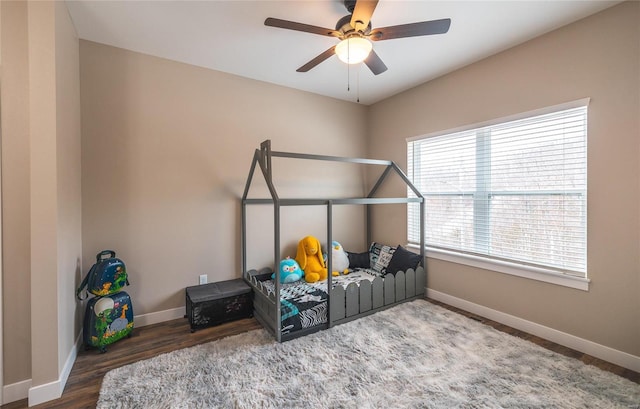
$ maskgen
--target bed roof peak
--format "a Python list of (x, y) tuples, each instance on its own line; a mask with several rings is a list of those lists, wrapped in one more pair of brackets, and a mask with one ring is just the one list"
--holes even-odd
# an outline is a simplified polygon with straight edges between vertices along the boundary
[(264, 177), (273, 200), (276, 201), (279, 199), (278, 195), (273, 184), (272, 167), (271, 163), (273, 157), (340, 162), (372, 165), (387, 166), (366, 198), (374, 198), (375, 194), (382, 183), (391, 171), (395, 171), (420, 200), (419, 201), (423, 200), (423, 196), (413, 184), (402, 170), (392, 161), (386, 160), (333, 156), (313, 154), (276, 151), (271, 151), (271, 140), (267, 139), (260, 144), (260, 148), (256, 149), (244, 192), (242, 199), (246, 200), (253, 177), (256, 165), (258, 164)]

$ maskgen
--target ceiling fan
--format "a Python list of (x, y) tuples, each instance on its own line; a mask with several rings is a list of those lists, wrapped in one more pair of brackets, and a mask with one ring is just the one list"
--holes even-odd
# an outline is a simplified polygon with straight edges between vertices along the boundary
[(269, 26), (311, 33), (326, 36), (335, 37), (342, 41), (328, 49), (297, 69), (297, 72), (307, 72), (336, 53), (343, 62), (350, 64), (364, 62), (375, 75), (385, 72), (387, 67), (374, 50), (371, 41), (378, 41), (409, 37), (442, 34), (446, 33), (449, 29), (451, 22), (449, 18), (437, 20), (419, 22), (379, 28), (372, 28), (371, 17), (379, 0), (343, 0), (349, 14), (338, 20), (335, 30), (296, 22), (268, 17), (263, 24)]

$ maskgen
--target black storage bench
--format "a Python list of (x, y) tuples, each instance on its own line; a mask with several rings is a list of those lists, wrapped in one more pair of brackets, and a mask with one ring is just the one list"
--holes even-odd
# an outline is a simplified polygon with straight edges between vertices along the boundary
[(240, 278), (231, 280), (187, 287), (185, 291), (186, 299), (186, 316), (189, 320), (191, 331), (217, 325), (225, 322), (253, 316), (253, 309), (251, 293), (251, 287)]

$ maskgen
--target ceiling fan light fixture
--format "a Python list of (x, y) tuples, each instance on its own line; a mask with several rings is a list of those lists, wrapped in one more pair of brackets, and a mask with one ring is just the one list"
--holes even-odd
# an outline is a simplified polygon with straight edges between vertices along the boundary
[(365, 60), (368, 56), (372, 49), (372, 44), (368, 39), (361, 37), (351, 37), (343, 40), (335, 46), (335, 51), (340, 60), (348, 64), (356, 64)]

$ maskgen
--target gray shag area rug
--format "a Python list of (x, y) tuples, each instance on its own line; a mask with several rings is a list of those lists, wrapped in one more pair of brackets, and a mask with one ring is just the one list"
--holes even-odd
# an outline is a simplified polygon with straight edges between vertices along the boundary
[(331, 329), (279, 344), (264, 330), (256, 330), (187, 349), (179, 350), (112, 370), (104, 376), (97, 408), (132, 408), (638, 408), (640, 404), (640, 385), (577, 360), (550, 351), (529, 342), (507, 334), (423, 300), (416, 300)]

